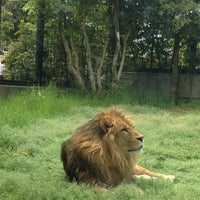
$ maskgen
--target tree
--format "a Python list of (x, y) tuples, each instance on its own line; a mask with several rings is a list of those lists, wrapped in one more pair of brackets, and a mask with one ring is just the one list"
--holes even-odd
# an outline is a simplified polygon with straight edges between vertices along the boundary
[[(117, 1), (111, 1), (112, 13), (112, 18), (114, 33), (114, 42), (115, 40), (113, 56), (112, 61), (112, 81), (111, 85), (112, 91), (114, 91), (119, 87), (119, 83), (121, 75), (124, 65), (126, 53), (127, 43), (130, 33), (130, 30), (125, 36), (124, 34), (123, 46), (122, 43), (122, 37), (121, 33), (122, 31), (120, 28), (120, 24), (119, 20), (120, 16), (120, 9), (119, 0), (115, 0)], [(112, 29), (111, 32), (112, 34)]]
[(36, 55), (35, 72), (35, 78), (36, 82), (40, 85), (42, 85), (42, 75), (43, 61), (43, 57), (44, 39), (44, 34), (45, 16), (45, 4), (46, 4), (45, 0), (38, 0), (37, 5), (38, 5), (37, 26), (36, 43)]
[(6, 57), (6, 67), (9, 78), (13, 78), (19, 80), (33, 80), (34, 70), (34, 64), (35, 60), (34, 55), (35, 45), (34, 47), (35, 41), (35, 25), (31, 21), (27, 21), (27, 10), (24, 8), (28, 1), (11, 1), (7, 0), (3, 7), (4, 12), (2, 26), (2, 32), (3, 40), (7, 44), (8, 50), (9, 48), (8, 54)]
[[(7, 0), (3, 6), (5, 13), (2, 17), (2, 30), (1, 35), (3, 39), (9, 46), (9, 53), (6, 60), (6, 64), (8, 71), (11, 75), (15, 75), (19, 79), (35, 79), (35, 70), (40, 83), (42, 74), (44, 81), (64, 82), (68, 77), (74, 83), (86, 94), (99, 95), (104, 89), (108, 89), (112, 91), (116, 90), (119, 86), (121, 74), (125, 66), (131, 70), (142, 67), (148, 69), (172, 69), (172, 83), (171, 98), (173, 103), (176, 104), (178, 91), (178, 81), (179, 68), (190, 69), (190, 72), (195, 71), (198, 64), (199, 38), (199, 5), (198, 1), (185, 0), (152, 0), (148, 1), (142, 0), (99, 0), (95, 1), (89, 0), (71, 0), (67, 1), (63, 0), (30, 0), (17, 1), (15, 0)], [(35, 68), (35, 52), (38, 52), (36, 61), (40, 61), (39, 67)], [(40, 2), (42, 5), (39, 20), (37, 19)], [(36, 46), (36, 36), (39, 38)], [(45, 24), (43, 20), (45, 15)]]
[[(179, 76), (179, 62), (180, 44), (184, 45), (185, 44), (190, 33), (190, 32), (187, 31), (193, 29), (192, 33), (196, 32), (194, 26), (193, 27), (194, 22), (192, 16), (191, 18), (190, 13), (197, 13), (200, 18), (199, 9), (195, 3), (187, 0), (183, 0), (183, 2), (177, 1), (179, 2), (174, 2), (174, 1), (169, 4), (169, 7), (170, 5), (173, 13), (174, 13), (174, 17), (172, 21), (172, 25), (173, 27), (172, 31), (172, 35), (174, 39), (174, 44), (172, 60), (172, 75), (171, 96), (171, 101), (175, 106), (177, 103), (178, 92)], [(196, 54), (196, 52), (193, 52), (194, 57)], [(193, 42), (195, 39), (195, 37), (193, 37)], [(192, 63), (189, 64), (192, 65)], [(189, 66), (192, 67), (194, 66)]]
[(179, 78), (179, 59), (180, 43), (180, 35), (178, 32), (176, 35), (175, 33), (174, 40), (173, 50), (172, 63), (172, 69), (171, 86), (171, 101), (173, 105), (176, 105), (177, 103), (178, 92)]
[[(86, 2), (80, 1), (76, 2), (76, 9), (70, 4), (63, 3), (66, 12), (62, 11), (58, 20), (60, 33), (63, 43), (67, 60), (67, 68), (69, 72), (75, 79), (77, 84), (86, 95), (91, 90), (92, 95), (100, 94), (102, 90), (102, 82), (105, 82), (105, 66), (111, 61), (111, 73), (112, 79), (110, 86), (111, 90), (116, 90), (118, 87), (121, 74), (124, 65), (127, 40), (129, 36), (129, 32), (124, 36), (124, 40), (122, 42), (122, 35), (120, 35), (120, 29), (119, 18), (120, 12), (119, 2), (118, 0), (108, 3), (88, 1)], [(112, 13), (110, 18), (113, 23), (113, 27), (109, 27), (109, 20), (105, 21), (105, 17), (108, 13), (110, 7)], [(109, 49), (108, 45), (113, 45), (112, 43), (108, 41), (108, 35), (112, 35), (113, 39), (115, 42), (111, 52)], [(77, 50), (80, 46), (82, 42), (82, 50), (84, 50), (81, 55)], [(75, 43), (75, 38), (80, 41), (79, 43)], [(80, 60), (80, 55), (83, 56), (81, 64)], [(96, 13), (97, 9), (99, 12), (98, 16)], [(79, 30), (76, 28), (78, 27), (82, 28)], [(84, 63), (85, 66), (80, 65)]]
[(4, 3), (2, 7), (3, 14), (1, 16), (1, 31), (2, 41), (6, 41), (6, 43), (9, 43), (10, 41), (14, 41), (17, 37), (15, 33), (17, 32), (20, 21), (24, 19), (26, 16), (26, 12), (22, 11), (23, 6), (29, 1), (27, 0), (20, 0), (22, 1), (14, 0), (7, 0), (1, 2)]
[[(121, 35), (119, 19), (121, 15), (120, 5), (118, 0), (107, 3), (102, 3), (90, 1), (86, 2), (80, 1), (75, 2), (76, 6), (73, 7), (72, 4), (63, 3), (62, 5), (68, 10), (68, 12), (62, 13), (59, 19), (60, 32), (63, 42), (67, 59), (67, 68), (71, 75), (75, 77), (76, 82), (84, 93), (89, 93), (89, 89), (93, 95), (102, 93), (102, 83), (105, 82), (105, 65), (111, 64), (111, 80), (109, 88), (113, 90), (117, 89), (125, 60), (127, 43), (128, 38), (130, 34), (128, 31), (123, 35)], [(79, 38), (82, 42), (82, 47), (75, 42), (75, 37)], [(81, 57), (77, 51), (80, 47), (83, 51)], [(108, 41), (108, 35), (115, 39)], [(78, 31), (77, 27), (81, 27), (80, 32)], [(113, 23), (113, 27), (109, 25)], [(85, 65), (81, 67), (81, 63)], [(84, 73), (80, 72), (84, 69)], [(97, 9), (99, 13), (96, 14)]]
[[(144, 21), (145, 23), (143, 27), (142, 36), (143, 38), (142, 43), (147, 46), (150, 50), (150, 67), (156, 66), (156, 61), (160, 66), (162, 52), (166, 52), (165, 54), (171, 62), (172, 73), (171, 90), (171, 101), (175, 106), (177, 103), (178, 90), (179, 78), (179, 69), (181, 62), (184, 63), (182, 59), (185, 51), (185, 46), (187, 42), (187, 38), (192, 38), (193, 42), (192, 42), (190, 47), (193, 47), (191, 53), (189, 60), (192, 61), (193, 59), (191, 56), (195, 56), (196, 52), (195, 48), (197, 43), (196, 36), (198, 31), (195, 28), (199, 22), (199, 7), (193, 2), (189, 0), (172, 0), (167, 2), (159, 0), (155, 0), (147, 2), (147, 7), (144, 11)], [(148, 50), (144, 48), (144, 53), (148, 56)], [(196, 17), (195, 24), (194, 21), (194, 12)], [(194, 46), (194, 38), (196, 42)], [(191, 16), (192, 13), (193, 19)], [(164, 63), (166, 64), (166, 60)]]
[[(7, 0), (3, 8), (4, 12), (2, 26), (2, 32), (3, 38), (6, 42), (8, 49), (9, 49), (8, 54), (6, 57), (6, 61), (7, 77), (19, 80), (35, 81), (35, 77), (36, 71), (35, 67), (36, 57), (36, 43), (38, 11), (38, 2), (45, 2), (45, 8), (43, 11), (46, 17), (46, 22), (44, 26), (45, 37), (44, 40), (44, 47), (37, 55), (40, 57), (43, 53), (43, 62), (41, 62), (41, 58), (37, 59), (43, 66), (43, 75), (40, 69), (39, 75), (41, 81), (41, 74), (43, 77), (43, 81), (49, 82), (53, 80), (57, 83), (59, 81), (63, 83), (63, 80), (66, 75), (63, 69), (63, 50), (61, 47), (58, 32), (58, 27), (55, 22), (56, 22), (55, 17), (53, 14), (55, 3), (54, 1), (45, 1), (41, 0), (25, 1), (16, 2)], [(16, 29), (14, 32), (13, 25), (13, 20), (17, 21), (16, 22)], [(18, 11), (21, 14), (19, 19)], [(40, 16), (39, 19), (43, 19)], [(38, 44), (42, 44), (39, 41)]]

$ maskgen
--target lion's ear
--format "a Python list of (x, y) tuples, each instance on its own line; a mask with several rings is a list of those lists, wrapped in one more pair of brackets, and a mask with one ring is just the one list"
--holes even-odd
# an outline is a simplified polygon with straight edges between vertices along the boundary
[(112, 119), (108, 117), (105, 117), (101, 119), (100, 122), (100, 127), (103, 131), (104, 133), (108, 132), (109, 129), (114, 126), (114, 123)]

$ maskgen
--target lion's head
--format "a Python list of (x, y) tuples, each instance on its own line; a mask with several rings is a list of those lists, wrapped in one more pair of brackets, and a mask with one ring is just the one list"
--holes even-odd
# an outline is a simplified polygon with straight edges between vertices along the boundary
[(132, 154), (137, 154), (142, 151), (143, 145), (143, 135), (136, 130), (134, 124), (131, 119), (127, 117), (119, 110), (113, 107), (110, 111), (104, 112), (101, 113), (94, 118), (95, 120), (99, 121), (99, 128), (101, 128), (102, 129), (104, 133), (103, 138), (109, 138), (109, 140), (112, 141), (108, 144), (113, 146), (113, 145), (118, 149), (115, 149), (119, 151), (123, 154), (129, 154), (134, 153)]
[(83, 126), (77, 129), (73, 136), (62, 145), (61, 156), (63, 163), (64, 169), (70, 181), (74, 180), (91, 184), (112, 186), (118, 184), (124, 180), (128, 180), (132, 176), (135, 162), (139, 152), (141, 152), (143, 145), (143, 135), (136, 130), (132, 120), (127, 117), (119, 110), (115, 108), (112, 108), (108, 111), (103, 111), (98, 114), (91, 120)]

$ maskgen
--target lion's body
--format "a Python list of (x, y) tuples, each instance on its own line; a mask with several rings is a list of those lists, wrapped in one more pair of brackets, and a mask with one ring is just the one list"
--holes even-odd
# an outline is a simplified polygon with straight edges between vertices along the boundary
[(74, 135), (63, 144), (61, 151), (61, 158), (63, 162), (64, 169), (69, 180), (72, 181), (82, 182), (103, 187), (111, 186), (115, 186), (124, 181), (132, 181), (137, 174), (143, 174), (159, 176), (164, 176), (166, 175), (156, 174), (136, 165), (136, 162), (143, 145), (143, 135), (134, 129), (134, 125), (130, 119), (125, 116), (122, 112), (117, 109), (113, 108), (111, 110), (102, 112), (97, 115), (85, 125), (77, 129)]

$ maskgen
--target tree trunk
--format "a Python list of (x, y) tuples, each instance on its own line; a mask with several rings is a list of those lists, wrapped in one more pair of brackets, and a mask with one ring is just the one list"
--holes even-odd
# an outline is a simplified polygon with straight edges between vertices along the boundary
[[(122, 53), (120, 56), (121, 44), (121, 40), (119, 22), (119, 2), (120, 1), (116, 0), (114, 4), (113, 13), (113, 18), (115, 37), (115, 49), (112, 62), (112, 82), (111, 87), (113, 92), (115, 90), (118, 88), (121, 75), (124, 65), (126, 55), (127, 41), (129, 37), (130, 33), (129, 31), (128, 34), (126, 34), (124, 38), (123, 45)], [(118, 65), (119, 62), (119, 67)]]
[[(77, 84), (80, 88), (81, 90), (84, 94), (88, 94), (88, 91), (86, 87), (83, 79), (80, 72), (79, 65), (79, 60), (78, 55), (76, 51), (73, 43), (72, 36), (70, 36), (70, 39), (71, 49), (70, 49), (68, 40), (66, 38), (64, 32), (62, 20), (59, 23), (59, 29), (60, 33), (64, 48), (66, 54), (67, 62), (67, 68), (70, 74), (74, 77)], [(74, 59), (72, 57), (74, 54)], [(73, 61), (73, 59), (74, 60), (74, 64)]]
[(196, 59), (197, 55), (196, 57), (197, 53), (197, 47), (198, 43), (197, 40), (196, 40), (193, 38), (191, 38), (189, 44), (188, 43), (189, 58), (189, 70), (190, 72), (194, 71), (195, 67), (197, 64), (197, 57)]
[(179, 62), (179, 53), (180, 47), (179, 45), (180, 41), (180, 37), (179, 33), (177, 33), (174, 38), (173, 57), (172, 55), (172, 73), (171, 90), (171, 101), (173, 105), (177, 105), (178, 91), (179, 75), (179, 70), (178, 66)]
[(117, 0), (114, 2), (113, 15), (114, 30), (115, 34), (115, 49), (112, 62), (112, 83), (111, 85), (112, 91), (117, 89), (118, 85), (117, 80), (117, 65), (120, 49), (120, 40), (119, 23), (119, 4), (118, 0)]
[(152, 37), (153, 38), (151, 42), (150, 55), (150, 67), (152, 70), (153, 66), (154, 54), (154, 38)]
[(130, 30), (127, 35), (125, 37), (123, 43), (123, 47), (122, 56), (118, 72), (117, 77), (117, 83), (119, 86), (119, 83), (122, 72), (124, 65), (126, 55), (127, 41), (129, 37), (130, 34)]
[(38, 12), (37, 27), (36, 44), (36, 54), (35, 71), (35, 80), (41, 87), (42, 83), (42, 76), (43, 60), (43, 56), (44, 38), (44, 30), (45, 16), (44, 12), (45, 8), (45, 2), (43, 1), (39, 1), (38, 4)]
[(191, 38), (189, 44), (188, 43), (189, 59), (189, 96), (190, 100), (192, 97), (193, 81), (193, 72), (195, 71), (195, 67), (197, 64), (197, 44), (198, 44), (197, 40), (196, 40), (193, 38)]
[(98, 90), (97, 95), (101, 95), (100, 94), (102, 91), (102, 85), (101, 74), (102, 70), (105, 60), (107, 50), (108, 42), (109, 41), (105, 41), (105, 45), (103, 45), (103, 50), (101, 58), (99, 58), (99, 60), (97, 62), (97, 84)]
[(94, 72), (92, 65), (92, 61), (91, 56), (92, 55), (89, 41), (86, 30), (85, 23), (86, 22), (82, 22), (82, 29), (84, 37), (84, 43), (86, 50), (86, 61), (88, 69), (90, 83), (92, 91), (93, 96), (95, 94), (96, 94), (97, 91), (96, 86), (96, 82)]

